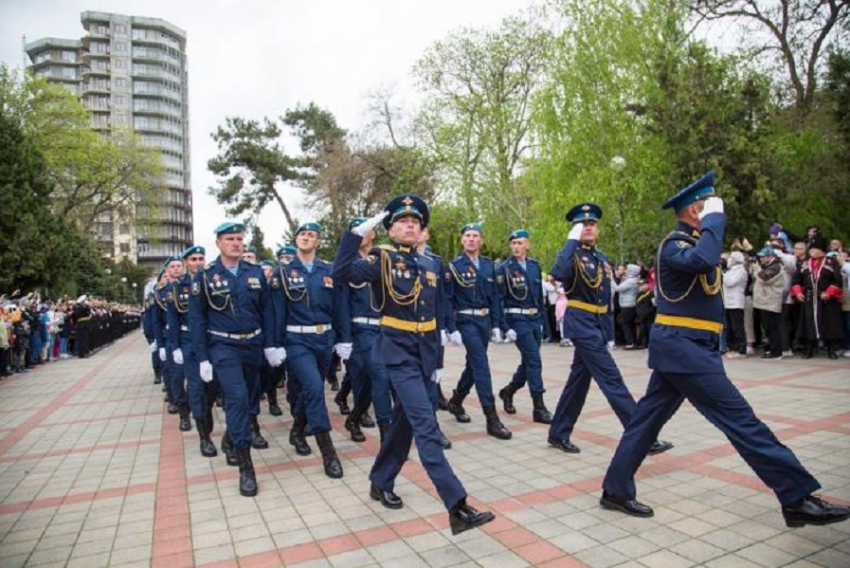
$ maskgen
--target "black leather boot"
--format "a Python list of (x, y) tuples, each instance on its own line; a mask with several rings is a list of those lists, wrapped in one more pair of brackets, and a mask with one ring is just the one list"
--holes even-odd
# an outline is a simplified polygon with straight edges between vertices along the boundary
[(183, 404), (178, 407), (179, 415), (179, 429), (182, 431), (190, 431), (191, 427), (190, 414), (188, 404)]
[(345, 427), (350, 433), (352, 441), (360, 443), (365, 441), (366, 438), (361, 429), (360, 423), (361, 411), (355, 406), (354, 410), (349, 415), (346, 419), (344, 425)]
[(234, 447), (230, 438), (228, 430), (226, 429), (221, 442), (221, 448), (225, 455), (226, 459), (226, 463), (230, 466), (237, 466), (238, 462)]
[(484, 407), (483, 410), (486, 420), (486, 429), (488, 434), (498, 439), (507, 440), (512, 437), (512, 433), (503, 425), (498, 416), (495, 406), (490, 406), (488, 407)]
[(202, 456), (207, 457), (215, 457), (217, 454), (217, 450), (210, 438), (210, 424), (207, 423), (212, 419), (209, 415), (201, 419), (195, 421), (200, 440), (200, 451)]
[(277, 389), (272, 387), (267, 393), (268, 400), (269, 404), (269, 411), (272, 416), (282, 416), (282, 410), (278, 403)]
[(499, 391), (499, 397), (503, 402), (503, 407), (505, 412), (509, 414), (516, 414), (516, 409), (513, 403), (513, 397), (517, 389), (511, 382), (508, 385)]
[(343, 477), (343, 469), (332, 442), (331, 437), (329, 432), (320, 432), (315, 435), (322, 457), (325, 472), (328, 477), (336, 479)]
[(448, 402), (447, 408), (448, 412), (455, 416), (456, 420), (461, 423), (468, 423), (471, 421), (470, 417), (466, 414), (462, 404), (465, 396), (459, 394), (455, 389), (451, 398)]
[(251, 416), (251, 426), (252, 434), (251, 447), (255, 449), (266, 449), (270, 446), (267, 441), (260, 432), (260, 428), (257, 416)]
[(453, 536), (495, 520), (495, 515), (488, 511), (479, 511), (468, 505), (465, 499), (452, 508), (449, 514), (450, 525)]
[(374, 428), (376, 425), (374, 420), (369, 413), (368, 408), (361, 413), (360, 420), (360, 425), (365, 428)]
[(239, 491), (242, 496), (251, 497), (256, 496), (258, 492), (258, 486), (251, 456), (251, 447), (235, 449), (235, 452), (237, 457), (240, 475), (239, 484)]
[(161, 372), (155, 372), (154, 384), (161, 384), (162, 382), (162, 377)]
[(350, 414), (351, 410), (347, 402), (347, 398), (351, 391), (350, 383), (344, 383), (340, 389), (334, 397), (334, 401), (338, 406), (341, 414), (346, 415)]
[(310, 455), (312, 451), (306, 440), (305, 434), (306, 424), (307, 426), (306, 416), (295, 416), (292, 427), (290, 432), (289, 439), (290, 444), (294, 446), (297, 454), (303, 456)]
[(532, 394), (533, 408), (533, 421), (537, 423), (550, 424), (552, 423), (552, 415), (546, 407), (543, 400), (543, 393), (538, 393), (536, 394)]
[(379, 430), (380, 441), (383, 442), (391, 423), (380, 421), (376, 424)]

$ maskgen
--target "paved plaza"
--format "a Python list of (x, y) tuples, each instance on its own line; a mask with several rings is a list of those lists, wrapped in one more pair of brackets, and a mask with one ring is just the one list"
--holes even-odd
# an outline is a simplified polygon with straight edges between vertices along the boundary
[[(271, 448), (253, 452), (260, 488), (257, 499), (238, 496), (238, 469), (227, 466), (222, 454), (212, 459), (200, 457), (196, 432), (179, 433), (177, 416), (166, 414), (160, 387), (153, 384), (147, 347), (140, 333), (134, 333), (87, 359), (59, 361), (0, 382), (0, 566), (132, 567), (341, 566), (479, 566), (505, 568), (526, 566), (767, 567), (850, 566), (850, 523), (787, 530), (775, 499), (737, 455), (725, 438), (686, 403), (661, 434), (677, 447), (645, 462), (638, 477), (639, 499), (655, 508), (655, 518), (641, 520), (599, 508), (602, 478), (622, 430), (601, 392), (593, 385), (573, 439), (583, 450), (575, 456), (546, 447), (546, 427), (531, 422), (531, 402), (527, 390), (516, 394), (518, 415), (502, 417), (514, 439), (502, 442), (484, 434), (484, 418), (473, 395), (465, 402), (473, 423), (460, 425), (448, 413), (438, 413), (444, 431), (454, 445), (447, 455), (477, 506), (494, 510), (496, 522), (452, 538), (446, 514), (414, 450), (395, 487), (406, 507), (388, 511), (369, 498), (368, 472), (378, 448), (377, 429), (365, 429), (366, 443), (351, 443), (328, 390), (335, 443), (346, 472), (342, 481), (325, 477), (314, 439), (312, 456), (298, 457), (287, 441), (291, 417), (271, 417), (264, 402), (260, 419)], [(813, 360), (735, 360), (726, 364), (731, 377), (763, 418), (823, 484), (823, 495), (845, 504), (850, 502), (850, 358), (832, 362), (822, 356)], [(571, 361), (573, 349), (543, 345), (547, 403), (553, 411)], [(647, 384), (646, 351), (614, 353), (632, 392), (640, 397)], [(495, 389), (505, 385), (519, 360), (514, 345), (490, 346)], [(449, 346), (443, 390), (449, 394), (462, 369), (464, 349)], [(214, 441), (220, 445), (223, 413), (217, 408)]]

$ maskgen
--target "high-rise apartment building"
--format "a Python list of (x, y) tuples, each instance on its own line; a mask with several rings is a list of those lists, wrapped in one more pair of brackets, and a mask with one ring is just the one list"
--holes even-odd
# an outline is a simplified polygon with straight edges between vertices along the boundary
[(160, 263), (170, 255), (180, 253), (193, 242), (192, 204), (188, 106), (188, 76), (185, 31), (162, 19), (86, 11), (80, 17), (86, 34), (79, 40), (44, 38), (26, 44), (25, 49), (31, 61), (33, 73), (65, 86), (78, 95), (92, 113), (92, 128), (107, 135), (114, 129), (129, 128), (136, 132), (144, 144), (160, 149), (166, 173), (161, 201), (150, 208), (139, 209), (127, 219), (114, 214), (105, 215), (98, 220), (96, 234), (103, 251), (116, 260), (127, 258), (142, 264)]

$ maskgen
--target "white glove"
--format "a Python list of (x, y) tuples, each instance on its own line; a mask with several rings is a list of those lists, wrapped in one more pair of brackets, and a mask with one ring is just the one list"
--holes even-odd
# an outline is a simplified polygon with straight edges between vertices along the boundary
[(157, 350), (157, 343), (155, 339), (154, 341), (149, 344), (149, 348), (151, 353), (155, 353)]
[(436, 384), (440, 384), (443, 369), (435, 369), (431, 377), (431, 381), (435, 383)]
[(614, 349), (615, 345), (615, 341), (611, 340), (607, 342), (607, 348), (610, 350)]
[(375, 228), (389, 213), (388, 211), (383, 211), (378, 214), (368, 219), (361, 224), (353, 228), (351, 231), (361, 237), (363, 237)]
[(209, 361), (202, 361), (199, 365), (199, 370), (201, 379), (206, 383), (212, 382), (213, 378), (213, 367)]
[(710, 197), (705, 200), (705, 204), (703, 209), (698, 216), (701, 221), (706, 215), (713, 213), (724, 213), (724, 205), (723, 200), (719, 197)]
[(279, 367), (284, 361), (286, 357), (286, 353), (284, 347), (277, 348), (271, 347), (273, 348), (264, 348), (264, 354), (267, 361), (271, 367)]
[(491, 332), (491, 341), (495, 343), (501, 343), (502, 341), (502, 337), (501, 330), (497, 328), (493, 328)]
[(447, 330), (441, 328), (440, 332), (441, 342), (441, 346), (444, 347), (447, 345), (449, 338)]
[(448, 338), (450, 342), (457, 346), (461, 346), (463, 344), (462, 335), (458, 330), (449, 334)]
[(503, 340), (507, 343), (515, 342), (517, 338), (517, 335), (515, 331), (516, 330), (510, 329), (506, 332), (505, 336), (505, 340)]
[(172, 353), (172, 357), (175, 364), (181, 365), (184, 364), (184, 360), (183, 356), (182, 349), (178, 348)]
[(579, 222), (580, 223), (574, 223), (568, 235), (568, 240), (580, 240), (581, 235), (584, 228), (584, 224)]
[(352, 353), (353, 349), (353, 343), (336, 343), (333, 348), (342, 361), (347, 361), (350, 357)]
[(166, 350), (164, 347), (160, 347), (159, 350), (159, 356), (161, 361), (166, 361)]

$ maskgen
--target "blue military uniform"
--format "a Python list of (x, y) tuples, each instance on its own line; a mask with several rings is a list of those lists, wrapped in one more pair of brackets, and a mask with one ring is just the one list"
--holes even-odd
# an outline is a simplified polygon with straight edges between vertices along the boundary
[[(143, 334), (146, 340), (149, 345), (153, 344), (157, 337), (154, 332), (153, 317), (156, 306), (154, 296), (155, 290), (155, 286), (144, 299), (144, 310), (142, 316), (142, 322)], [(151, 362), (155, 377), (154, 384), (160, 384), (162, 381), (162, 362), (157, 351), (159, 346), (155, 344), (156, 349), (153, 349), (151, 356)]]
[[(508, 413), (515, 413), (512, 396), (527, 383), (534, 405), (534, 422), (549, 423), (551, 417), (543, 402), (543, 396), (545, 389), (542, 378), (542, 361), (540, 351), (542, 340), (542, 329), (545, 312), (542, 284), (542, 273), (538, 260), (526, 256), (524, 263), (512, 255), (496, 268), (496, 281), (499, 292), (502, 315), (500, 325), (504, 335), (511, 329), (516, 335), (516, 345), (521, 355), (521, 362), (508, 385), (500, 393), (500, 397), (505, 403), (505, 408)], [(509, 242), (519, 238), (528, 239), (530, 235), (527, 230), (521, 229), (512, 233), (509, 237)]]
[[(330, 439), (331, 426), (324, 396), (324, 378), (331, 366), (333, 350), (341, 324), (339, 305), (341, 282), (333, 278), (333, 264), (317, 258), (311, 266), (306, 266), (297, 256), (288, 264), (278, 266), (272, 276), (271, 288), (276, 320), (275, 341), (286, 348), (290, 392), (292, 396), (294, 424), (290, 440), (299, 453), (309, 453), (309, 448), (303, 438), (306, 433), (315, 434), (322, 453), (326, 475), (335, 478), (342, 477), (343, 471)], [(316, 223), (306, 223), (297, 228), (296, 235), (306, 230), (321, 232), (321, 227)]]
[[(336, 278), (357, 284), (370, 283), (379, 288), (382, 311), (380, 332), (374, 344), (372, 356), (384, 363), (397, 398), (393, 419), (370, 474), (373, 485), (382, 491), (392, 492), (395, 480), (407, 457), (412, 441), (416, 442), (422, 464), (434, 484), (443, 503), (450, 511), (465, 503), (466, 493), (445, 457), (429, 392), (428, 384), (438, 367), (442, 318), (440, 299), (440, 264), (429, 256), (418, 254), (414, 248), (398, 244), (385, 248), (374, 248), (365, 259), (358, 251), (362, 238), (347, 231), (342, 239), (334, 265)], [(419, 198), (404, 196), (393, 201), (388, 207), (393, 215), (384, 221), (387, 228), (395, 217), (410, 214), (419, 216), (427, 227), (427, 216), (423, 217), (422, 210), (427, 208)]]
[[(447, 323), (449, 333), (460, 332), (466, 352), (466, 364), (449, 405), (449, 410), (461, 422), (471, 421), (460, 406), (474, 384), (481, 405), (485, 408), (495, 407), (491, 374), (487, 352), (492, 330), (499, 328), (500, 311), (495, 281), (495, 263), (489, 258), (480, 254), (475, 260), (463, 253), (447, 264), (444, 275), (446, 295), (450, 316)], [(482, 231), (480, 224), (474, 223), (463, 227), (461, 234), (471, 231)]]
[[(719, 266), (726, 221), (724, 213), (708, 213), (703, 216), (699, 230), (682, 221), (660, 244), (656, 261), (656, 291), (658, 314), (650, 337), (649, 365), (653, 372), (645, 395), (640, 401), (614, 455), (603, 482), (603, 506), (642, 516), (652, 516), (652, 510), (635, 502), (636, 491), (634, 475), (661, 428), (672, 416), (685, 398), (704, 416), (724, 433), (738, 452), (764, 483), (774, 491), (783, 507), (788, 526), (802, 526), (806, 521), (821, 524), (845, 519), (850, 513), (830, 509), (825, 520), (823, 506), (793, 511), (794, 504), (803, 501), (820, 486), (795, 457), (756, 416), (753, 410), (725, 373), (718, 345), (723, 317), (721, 270)], [(679, 210), (703, 196), (713, 193), (713, 171), (672, 198), (665, 206)], [(810, 519), (813, 511), (818, 521)]]
[[(581, 450), (569, 441), (574, 427), (584, 405), (591, 379), (595, 379), (624, 428), (628, 424), (636, 404), (624, 383), (623, 378), (608, 348), (608, 342), (614, 339), (611, 312), (611, 284), (612, 276), (609, 258), (594, 246), (570, 238), (559, 253), (551, 274), (563, 283), (568, 300), (564, 321), (565, 336), (572, 341), (575, 351), (571, 372), (558, 403), (548, 435), (549, 443), (573, 454)], [(601, 208), (591, 203), (582, 203), (566, 214), (570, 223), (597, 222), (602, 216)], [(659, 445), (656, 452), (670, 447)]]
[(182, 371), (174, 362), (172, 358), (172, 348), (168, 344), (167, 338), (168, 328), (167, 315), (168, 307), (173, 301), (174, 292), (170, 283), (162, 287), (154, 290), (154, 307), (152, 318), (153, 332), (159, 349), (165, 349), (165, 357), (162, 361), (162, 374), (168, 397), (169, 403), (177, 408), (169, 407), (169, 412), (180, 412), (180, 408), (188, 403)]

